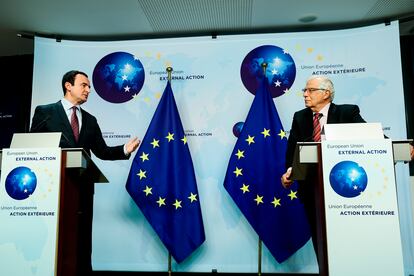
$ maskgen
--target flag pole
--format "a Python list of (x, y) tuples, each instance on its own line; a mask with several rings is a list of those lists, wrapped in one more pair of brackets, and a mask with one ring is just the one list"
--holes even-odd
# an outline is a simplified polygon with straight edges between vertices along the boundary
[[(262, 266), (261, 268), (262, 262), (262, 241), (259, 236), (258, 245), (258, 275), (261, 276), (261, 272)], [(266, 73), (267, 63), (263, 62), (261, 65), (263, 70), (263, 74), (265, 78), (266, 77)]]
[(167, 67), (166, 70), (168, 75), (167, 76), (168, 81), (172, 82), (171, 81), (171, 76), (173, 69), (172, 67)]
[(168, 275), (170, 276), (172, 275), (171, 260), (171, 253), (169, 253), (168, 256)]
[[(170, 251), (168, 254), (168, 275), (171, 276), (172, 274), (172, 270), (171, 263), (172, 259)], [(172, 75), (173, 68), (169, 66), (169, 67), (166, 68), (167, 74), (167, 78), (170, 83), (171, 81), (171, 73)]]

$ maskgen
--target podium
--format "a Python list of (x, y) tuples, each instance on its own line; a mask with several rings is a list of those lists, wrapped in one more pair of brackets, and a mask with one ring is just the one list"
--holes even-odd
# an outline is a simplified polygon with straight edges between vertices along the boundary
[[(319, 273), (324, 276), (329, 275), (333, 276), (340, 275), (362, 275), (366, 272), (357, 272), (349, 274), (350, 272), (337, 272), (344, 269), (338, 270), (338, 264), (350, 267), (354, 266), (359, 269), (355, 263), (349, 262), (343, 265), (343, 262), (347, 262), (347, 253), (340, 252), (343, 248), (338, 248), (338, 245), (344, 247), (342, 243), (335, 241), (329, 241), (328, 236), (342, 235), (346, 240), (361, 234), (357, 231), (350, 230), (353, 226), (349, 225), (340, 233), (329, 233), (330, 229), (327, 225), (327, 220), (332, 220), (334, 224), (338, 222), (338, 217), (335, 221), (328, 217), (333, 212), (344, 214), (343, 218), (348, 222), (354, 219), (359, 223), (359, 230), (364, 227), (363, 223), (366, 218), (371, 218), (377, 213), (386, 216), (389, 209), (376, 211), (375, 207), (365, 212), (360, 209), (354, 209), (348, 214), (349, 210), (337, 210), (345, 207), (344, 206), (332, 204), (327, 207), (327, 190), (330, 197), (333, 194), (338, 197), (332, 190), (333, 183), (329, 183), (333, 173), (332, 165), (328, 168), (332, 170), (327, 170), (327, 166), (324, 162), (323, 155), (327, 153), (327, 141), (321, 142), (302, 142), (298, 143), (295, 153), (294, 163), (292, 166), (292, 178), (295, 180), (308, 180), (310, 174), (314, 182), (313, 189), (316, 207), (316, 216), (318, 247), (318, 254)], [(399, 141), (392, 141), (391, 154), (394, 164), (398, 162), (407, 162), (411, 160), (409, 151), (409, 146), (410, 140), (403, 140)], [(390, 237), (389, 232), (386, 232), (382, 239), (395, 239), (393, 243), (387, 250), (401, 254), (395, 257), (401, 256), (396, 269), (399, 273), (387, 275), (403, 275), (402, 261), (402, 252), (398, 252), (401, 247), (399, 227), (392, 233), (396, 233), (395, 237)], [(372, 256), (365, 255), (368, 267), (371, 262), (376, 264), (376, 268), (380, 263), (383, 267), (389, 265), (382, 263), (379, 259), (369, 260), (375, 256), (375, 251), (380, 251), (383, 249), (378, 246), (371, 248)], [(354, 254), (358, 255), (357, 251), (366, 247), (373, 246), (369, 241), (371, 237), (366, 237), (367, 244), (359, 243), (354, 250)], [(385, 170), (376, 164), (376, 156), (372, 162), (372, 166), (383, 174)], [(395, 186), (389, 185), (386, 192), (392, 194), (396, 197)], [(392, 174), (388, 171), (393, 179), (388, 178), (385, 180), (391, 182), (395, 180), (394, 173), (394, 168), (392, 168)], [(377, 232), (385, 231), (381, 224), (377, 224)], [(360, 149), (360, 155), (364, 154), (368, 151), (366, 146), (365, 152)], [(377, 181), (372, 181), (367, 184), (373, 186)], [(398, 209), (394, 221), (398, 222)], [(382, 199), (380, 194), (372, 196)], [(348, 140), (349, 144), (363, 144), (361, 143), (353, 143)], [(346, 198), (339, 202), (348, 202)], [(337, 159), (332, 163), (340, 163)], [(352, 241), (346, 246), (351, 247)], [(331, 226), (337, 231), (339, 229)], [(362, 192), (367, 193), (368, 189)], [(354, 202), (351, 198), (350, 202)], [(396, 207), (396, 199), (394, 204)], [(393, 227), (393, 224), (388, 227)], [(382, 174), (381, 177), (385, 178)], [(376, 177), (372, 177), (372, 180)], [(351, 270), (356, 268), (350, 268)]]
[[(79, 256), (80, 249), (78, 228), (79, 222), (80, 199), (81, 185), (89, 185), (93, 191), (93, 187), (94, 183), (105, 183), (109, 181), (106, 178), (84, 150), (80, 148), (61, 149), (60, 170), (60, 182), (57, 202), (58, 202), (57, 222), (56, 233), (56, 250), (55, 256), (54, 268), (54, 275), (65, 276), (72, 276), (79, 275)], [(0, 151), (0, 169), (2, 166), (1, 162), (3, 151)], [(29, 275), (38, 275), (34, 273)], [(53, 266), (50, 270), (53, 271)], [(29, 148), (33, 151), (35, 149)]]

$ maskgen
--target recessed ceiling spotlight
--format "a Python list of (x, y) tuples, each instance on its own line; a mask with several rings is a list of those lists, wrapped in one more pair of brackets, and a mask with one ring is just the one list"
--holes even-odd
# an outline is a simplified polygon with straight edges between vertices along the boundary
[(305, 23), (309, 23), (314, 21), (318, 18), (317, 17), (316, 15), (307, 15), (305, 16), (304, 16), (300, 18), (299, 19), (300, 22)]

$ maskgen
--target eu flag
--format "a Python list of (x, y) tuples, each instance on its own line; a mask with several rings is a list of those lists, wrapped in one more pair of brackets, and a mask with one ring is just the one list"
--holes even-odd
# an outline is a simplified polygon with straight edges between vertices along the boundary
[(290, 189), (284, 189), (281, 183), (281, 177), (285, 170), (285, 154), (287, 146), (287, 139), (274, 103), (267, 88), (267, 78), (264, 78), (256, 94), (242, 129), (230, 158), (224, 182), (224, 186), (237, 205), (268, 249), (279, 263), (283, 262), (304, 245), (310, 238), (310, 232), (303, 205), (297, 197), (297, 183), (293, 184)]
[(132, 163), (126, 186), (127, 191), (138, 206), (167, 249), (179, 264), (204, 242), (205, 236), (199, 197), (193, 165), (186, 138), (174, 98), (169, 80), (139, 149)]

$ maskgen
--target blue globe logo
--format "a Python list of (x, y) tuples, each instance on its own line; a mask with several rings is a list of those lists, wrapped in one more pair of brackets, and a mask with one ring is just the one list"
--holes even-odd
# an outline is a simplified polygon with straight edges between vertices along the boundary
[(145, 77), (145, 73), (143, 65), (137, 57), (129, 53), (123, 52), (114, 52), (102, 58), (95, 67), (93, 73), (93, 85), (98, 95), (105, 100), (112, 103), (122, 103), (130, 100), (139, 93), (144, 83)]
[(240, 122), (236, 123), (233, 127), (233, 133), (235, 137), (239, 137), (243, 128), (244, 124), (244, 122)]
[(344, 197), (351, 198), (358, 196), (366, 189), (368, 181), (367, 175), (365, 170), (355, 162), (351, 161), (342, 161), (334, 166), (330, 172), (329, 179), (331, 186), (336, 193)]
[(7, 176), (5, 182), (5, 188), (8, 195), (12, 198), (18, 200), (23, 200), (27, 198), (34, 193), (37, 183), (37, 178), (33, 171), (26, 167), (17, 167), (11, 171)]
[(287, 92), (294, 82), (296, 75), (296, 67), (293, 59), (287, 51), (279, 47), (271, 45), (265, 45), (256, 48), (249, 52), (242, 62), (241, 69), (241, 78), (243, 83), (247, 90), (253, 94), (255, 94), (263, 77), (263, 69), (261, 65), (263, 62), (267, 63), (266, 74), (268, 81), (268, 88), (273, 98), (280, 96)]

